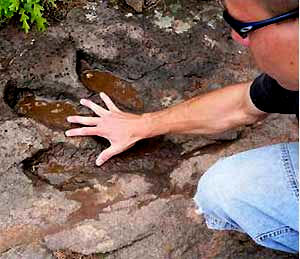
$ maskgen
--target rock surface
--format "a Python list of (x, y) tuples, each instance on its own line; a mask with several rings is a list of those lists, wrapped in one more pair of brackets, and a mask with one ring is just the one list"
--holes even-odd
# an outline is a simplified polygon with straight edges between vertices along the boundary
[[(113, 8), (105, 2), (88, 2), (83, 7), (72, 9), (65, 20), (49, 29), (45, 34), (32, 33), (25, 35), (12, 27), (0, 29), (0, 255), (0, 259), (17, 258), (146, 258), (292, 258), (296, 257), (257, 246), (245, 236), (237, 233), (212, 231), (206, 228), (203, 218), (196, 214), (192, 199), (199, 179), (206, 170), (220, 158), (242, 151), (265, 145), (298, 139), (297, 122), (293, 116), (272, 115), (263, 122), (232, 131), (220, 136), (164, 136), (141, 141), (129, 150), (111, 159), (100, 168), (95, 166), (96, 155), (109, 144), (104, 139), (89, 137), (66, 138), (63, 131), (72, 125), (57, 122), (50, 113), (58, 112), (60, 103), (68, 103), (74, 112), (81, 114), (92, 113), (79, 105), (80, 98), (88, 98), (100, 103), (98, 93), (86, 88), (80, 81), (82, 60), (98, 71), (109, 72), (134, 87), (135, 100), (142, 100), (143, 105), (132, 105), (124, 95), (117, 103), (122, 110), (138, 113), (158, 110), (175, 104), (194, 96), (219, 88), (224, 85), (253, 79), (258, 73), (246, 51), (231, 41), (220, 17), (221, 9), (212, 1), (197, 1), (190, 0), (180, 3), (169, 1), (145, 1), (144, 6), (156, 6), (155, 10), (140, 15), (130, 14), (121, 8)], [(33, 109), (31, 102), (21, 102), (25, 98), (31, 98), (37, 107), (45, 105), (45, 109)], [(62, 112), (59, 116), (67, 116)]]
[(140, 0), (126, 0), (126, 3), (131, 7), (137, 12), (141, 13), (143, 11), (144, 1)]
[(7, 252), (3, 253), (0, 257), (2, 259), (51, 259), (55, 259), (55, 258), (50, 251), (46, 248), (36, 243), (31, 243), (31, 244), (14, 247)]

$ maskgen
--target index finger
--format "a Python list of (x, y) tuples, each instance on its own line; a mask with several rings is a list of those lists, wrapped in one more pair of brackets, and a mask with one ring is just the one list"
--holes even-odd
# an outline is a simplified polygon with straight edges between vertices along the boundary
[(89, 108), (93, 111), (99, 116), (102, 116), (108, 113), (109, 113), (109, 111), (105, 109), (91, 101), (87, 99), (82, 99), (81, 98), (80, 103), (83, 105)]

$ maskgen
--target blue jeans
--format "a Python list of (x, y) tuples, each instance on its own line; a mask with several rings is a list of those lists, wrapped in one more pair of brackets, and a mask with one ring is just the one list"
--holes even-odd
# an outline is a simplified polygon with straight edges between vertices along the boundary
[(200, 180), (198, 186), (194, 199), (196, 203), (198, 212), (203, 213), (208, 227), (212, 229), (223, 230), (235, 230), (247, 233), (256, 243), (270, 248), (293, 253), (297, 253), (299, 244), (299, 228), (298, 224), (299, 204), (299, 184), (298, 180), (299, 174), (299, 163), (298, 158), (299, 148), (298, 143), (284, 143), (255, 149), (245, 152), (220, 160), (205, 173)]

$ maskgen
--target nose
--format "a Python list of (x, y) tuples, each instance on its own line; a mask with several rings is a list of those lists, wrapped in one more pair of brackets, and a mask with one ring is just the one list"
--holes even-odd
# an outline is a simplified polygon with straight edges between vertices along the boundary
[(233, 39), (240, 44), (246, 47), (248, 47), (250, 44), (249, 36), (245, 37), (247, 38), (242, 38), (236, 31), (232, 30), (231, 33), (231, 35), (232, 39)]

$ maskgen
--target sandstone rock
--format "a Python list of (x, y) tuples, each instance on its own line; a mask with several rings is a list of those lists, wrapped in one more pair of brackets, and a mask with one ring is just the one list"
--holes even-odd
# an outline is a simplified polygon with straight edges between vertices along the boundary
[[(14, 62), (10, 68), (10, 73), (12, 78), (16, 79), (19, 88), (25, 88), (34, 90), (39, 89), (41, 90), (40, 95), (43, 97), (53, 97), (59, 95), (69, 96), (69, 97), (74, 98), (71, 89), (75, 88), (78, 94), (83, 96), (86, 93), (84, 88), (82, 88), (76, 73), (76, 50), (73, 43), (69, 38), (57, 37), (52, 37), (51, 32), (42, 40), (34, 41), (31, 47), (31, 51), (26, 52), (27, 55), (17, 56)], [(43, 42), (51, 41), (53, 44), (45, 46)], [(34, 62), (28, 62), (28, 60), (34, 60)], [(24, 82), (30, 82), (28, 83), (24, 85)]]
[[(189, 222), (186, 216), (184, 207), (191, 207), (191, 201), (187, 201), (179, 195), (169, 199), (158, 199), (144, 206), (137, 210), (133, 208), (126, 208), (108, 213), (99, 214), (98, 220), (87, 220), (80, 223), (70, 230), (63, 231), (59, 233), (45, 237), (45, 243), (50, 250), (71, 248), (71, 250), (85, 254), (96, 253), (104, 253), (120, 250), (122, 255), (125, 248), (128, 258), (139, 258), (136, 256), (144, 253), (143, 258), (164, 258), (169, 255), (173, 247), (181, 247), (176, 245), (180, 243), (184, 246), (175, 252), (179, 257), (183, 254), (184, 247), (195, 243), (201, 234), (200, 226), (195, 223), (190, 224), (186, 229), (182, 228), (183, 224)], [(134, 247), (140, 247), (135, 252), (135, 257), (132, 252)], [(177, 217), (173, 215), (174, 210), (178, 212)], [(125, 258), (120, 255), (115, 258)]]
[(183, 150), (181, 153), (183, 155), (200, 149), (208, 145), (212, 144), (216, 142), (214, 139), (208, 139), (207, 137), (199, 135), (179, 135), (171, 134), (165, 136), (165, 139), (168, 140), (172, 141), (174, 143), (178, 144), (182, 146)]
[(0, 172), (3, 173), (4, 172), (14, 165), (18, 165), (22, 161), (27, 158), (31, 156), (38, 151), (47, 147), (42, 141), (42, 139), (39, 133), (35, 127), (33, 121), (24, 118), (11, 121), (7, 121), (0, 126)]
[(57, 191), (50, 186), (46, 186), (40, 190), (33, 187), (31, 182), (23, 173), (21, 168), (15, 167), (8, 170), (0, 175), (0, 253), (17, 245), (37, 239), (44, 235), (48, 231), (52, 231), (60, 225), (67, 221), (68, 215), (79, 208), (78, 203), (66, 199), (64, 194)]
[[(146, 238), (136, 241), (132, 244), (116, 251), (111, 254), (108, 254), (108, 259), (117, 258), (123, 259), (128, 258), (132, 258), (136, 259), (140, 258), (144, 258), (148, 259), (153, 258), (157, 259), (162, 258), (181, 258), (185, 259), (194, 258), (198, 258), (198, 253), (196, 248), (199, 241), (205, 243), (209, 240), (211, 235), (203, 223), (202, 218), (199, 222), (199, 215), (197, 220), (192, 219), (189, 212), (193, 207), (192, 201), (183, 199), (181, 195), (174, 195), (168, 203), (168, 208), (156, 222), (157, 229), (153, 234)], [(173, 214), (176, 210), (176, 216)]]
[(126, 3), (136, 11), (136, 12), (141, 13), (143, 11), (144, 1), (142, 0), (126, 0)]
[[(82, 58), (92, 67), (107, 70), (116, 76), (134, 84), (137, 94), (145, 104), (142, 110), (135, 110), (125, 103), (121, 109), (141, 113), (160, 109), (227, 84), (253, 79), (257, 72), (245, 50), (228, 39), (223, 22), (220, 18), (220, 10), (213, 1), (191, 1), (185, 5), (175, 4), (157, 7), (158, 12), (144, 16), (125, 17), (123, 12), (108, 7), (107, 1), (89, 3), (82, 8), (75, 8), (69, 12), (67, 19), (43, 35), (33, 33), (26, 36), (11, 27), (0, 30), (0, 110), (0, 253), (6, 258), (20, 253), (25, 258), (45, 256), (58, 249), (69, 249), (83, 254), (104, 253), (107, 258), (158, 258), (180, 258), (184, 259), (217, 257), (228, 258), (285, 258), (280, 254), (256, 246), (252, 241), (240, 242), (240, 236), (207, 230), (202, 217), (195, 214), (192, 198), (200, 176), (218, 159), (249, 149), (269, 144), (298, 139), (297, 123), (292, 116), (272, 115), (264, 122), (245, 128), (242, 132), (234, 131), (226, 136), (207, 138), (196, 136), (177, 137), (169, 136), (142, 141), (128, 151), (111, 159), (100, 168), (95, 166), (95, 157), (110, 144), (99, 138), (66, 138), (61, 130), (53, 130), (35, 121), (18, 117), (14, 111), (14, 103), (26, 91), (35, 96), (52, 101), (67, 101), (79, 107), (78, 100), (83, 97), (99, 102), (99, 96), (87, 90), (78, 80), (77, 65)], [(46, 243), (48, 253), (44, 253), (44, 247), (34, 249), (30, 243), (34, 240)], [(163, 20), (165, 27), (159, 28), (154, 24), (157, 17)]]
[(47, 246), (52, 250), (61, 249), (65, 249), (67, 248), (73, 250), (71, 251), (79, 252), (83, 254), (90, 254), (94, 252), (100, 252), (104, 251), (105, 252), (110, 250), (114, 245), (114, 241), (110, 238), (109, 233), (97, 226), (97, 222), (91, 221), (84, 221), (75, 227), (71, 230), (59, 233), (55, 235), (49, 237), (49, 236), (45, 238)]
[(80, 223), (72, 229), (61, 232), (53, 235), (49, 235), (45, 237), (45, 243), (50, 250), (71, 248), (71, 250), (85, 254), (88, 254), (97, 252), (106, 253), (131, 244), (137, 240), (145, 238), (153, 233), (155, 226), (167, 207), (167, 200), (158, 200), (136, 211), (130, 212), (130, 209), (126, 209), (120, 210), (106, 214), (100, 214), (97, 220), (87, 220)]
[(139, 196), (150, 192), (150, 188), (152, 187), (152, 183), (146, 182), (145, 178), (141, 176), (128, 174), (124, 174), (123, 176), (118, 179), (116, 185), (120, 187), (121, 193), (125, 196), (123, 197), (128, 197)]
[(15, 247), (4, 253), (0, 256), (0, 259), (54, 259), (54, 258), (50, 252), (46, 249), (38, 244), (34, 243), (31, 244)]
[(172, 186), (174, 186), (174, 188), (178, 188), (183, 192), (184, 192), (184, 188), (188, 186), (195, 186), (197, 183), (200, 177), (208, 168), (208, 163), (209, 159), (207, 154), (202, 154), (204, 155), (199, 155), (195, 157), (192, 157), (182, 162), (176, 169), (172, 171), (170, 175), (171, 181)]

